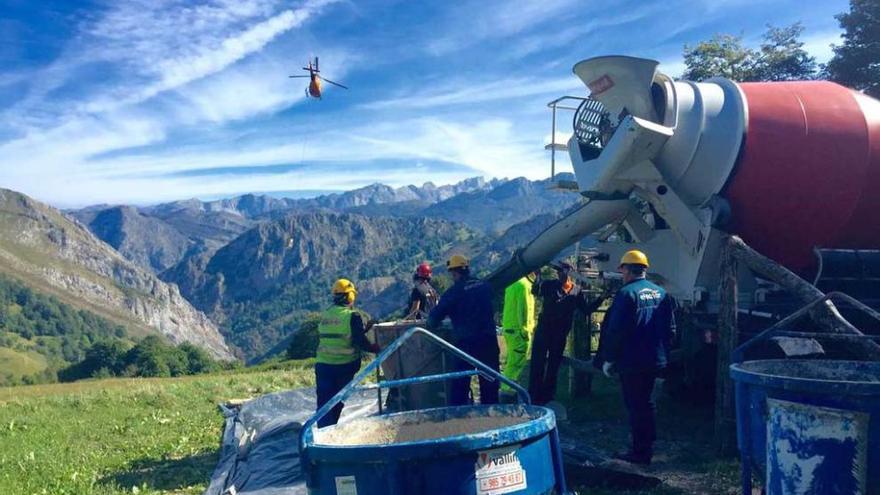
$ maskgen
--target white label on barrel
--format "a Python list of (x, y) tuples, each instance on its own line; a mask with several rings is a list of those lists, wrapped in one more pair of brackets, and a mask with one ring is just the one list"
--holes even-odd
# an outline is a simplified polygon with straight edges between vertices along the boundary
[(478, 456), (475, 466), (477, 495), (499, 495), (517, 491), (527, 488), (526, 474), (520, 462), (517, 451), (519, 444), (514, 446), (478, 452)]
[(356, 484), (354, 476), (340, 476), (335, 478), (336, 491), (337, 495), (357, 495), (357, 491)]

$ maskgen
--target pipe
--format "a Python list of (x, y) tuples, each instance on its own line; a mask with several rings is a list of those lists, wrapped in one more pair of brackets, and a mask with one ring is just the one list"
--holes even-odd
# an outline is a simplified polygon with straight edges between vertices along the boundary
[(628, 198), (618, 200), (592, 200), (584, 204), (568, 215), (555, 222), (525, 246), (517, 250), (508, 262), (497, 269), (485, 279), (497, 293), (502, 290), (531, 271), (538, 269), (553, 259), (561, 250), (588, 235), (609, 224), (622, 221), (626, 215), (630, 206)]

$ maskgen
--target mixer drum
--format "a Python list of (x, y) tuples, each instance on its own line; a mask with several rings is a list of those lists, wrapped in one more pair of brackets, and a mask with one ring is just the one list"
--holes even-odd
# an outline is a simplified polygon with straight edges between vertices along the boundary
[(802, 274), (815, 273), (815, 255), (812, 248), (880, 248), (880, 102), (831, 82), (811, 81), (802, 82), (740, 83), (747, 105), (747, 130), (739, 159), (722, 194), (730, 201), (733, 214), (730, 229), (759, 251)]

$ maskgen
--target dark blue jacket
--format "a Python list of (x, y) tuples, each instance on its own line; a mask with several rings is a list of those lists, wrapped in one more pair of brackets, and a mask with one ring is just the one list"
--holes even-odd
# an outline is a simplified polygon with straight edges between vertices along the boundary
[(628, 372), (658, 370), (666, 367), (668, 361), (669, 351), (675, 331), (675, 324), (673, 310), (674, 304), (663, 288), (645, 279), (638, 279), (625, 284), (617, 293), (603, 321), (600, 339), (600, 348), (597, 354), (597, 365), (601, 366), (601, 362), (614, 362), (619, 371)]
[(452, 335), (454, 341), (470, 340), (490, 337), (495, 339), (495, 326), (491, 287), (484, 281), (471, 277), (467, 277), (459, 280), (442, 295), (437, 305), (430, 313), (428, 317), (428, 328), (437, 328), (447, 316), (451, 319), (453, 330)]

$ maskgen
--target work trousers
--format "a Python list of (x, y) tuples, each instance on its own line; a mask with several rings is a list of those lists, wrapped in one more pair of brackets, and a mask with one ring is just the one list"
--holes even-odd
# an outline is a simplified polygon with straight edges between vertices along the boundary
[(559, 368), (561, 364), (568, 334), (572, 326), (564, 328), (555, 328), (540, 324), (535, 332), (534, 339), (532, 345), (529, 385), (529, 392), (533, 404), (543, 405), (555, 399)]
[[(506, 359), (503, 373), (505, 377), (515, 382), (518, 380), (527, 362), (530, 337), (529, 333), (523, 329), (504, 329), (503, 334), (506, 350)], [(500, 388), (505, 391), (512, 391), (511, 387), (504, 384)]]
[[(493, 334), (488, 336), (474, 339), (460, 340), (456, 341), (455, 345), (464, 352), (478, 360), (495, 371), (499, 370), (499, 351), (497, 337)], [(470, 377), (452, 380), (450, 388), (449, 406), (469, 405)], [(480, 403), (484, 405), (498, 403), (499, 393), (499, 380), (488, 380), (482, 376), (479, 376)], [(465, 361), (452, 356), (454, 371), (462, 371), (475, 368)]]
[[(328, 402), (353, 379), (355, 375), (360, 369), (360, 360), (356, 360), (349, 363), (340, 365), (321, 363), (316, 363), (315, 367), (316, 385), (316, 399), (317, 405), (316, 409), (319, 409)], [(341, 402), (335, 406), (322, 418), (318, 420), (317, 424), (319, 428), (331, 425), (335, 425), (338, 421), (345, 403)]]
[(653, 453), (653, 443), (656, 439), (655, 406), (652, 397), (656, 375), (656, 371), (634, 372), (619, 372), (623, 399), (628, 412), (632, 442), (632, 454), (650, 459)]

